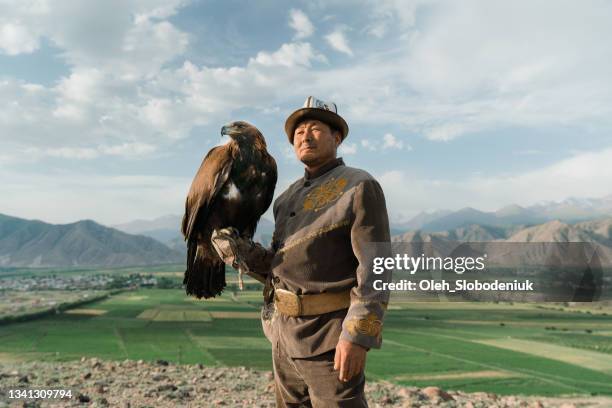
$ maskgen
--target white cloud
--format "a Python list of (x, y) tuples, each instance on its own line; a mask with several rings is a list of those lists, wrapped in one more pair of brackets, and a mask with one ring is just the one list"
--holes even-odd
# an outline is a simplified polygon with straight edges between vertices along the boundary
[(345, 142), (340, 145), (338, 150), (341, 154), (348, 155), (352, 155), (356, 154), (358, 149), (356, 143), (347, 143)]
[[(22, 7), (9, 8), (0, 2), (0, 11), (17, 15), (35, 26), (59, 48), (67, 63), (71, 64), (70, 73), (50, 87), (9, 79), (0, 82), (0, 139), (4, 144), (5, 153), (13, 156), (12, 163), (47, 157), (94, 158), (110, 154), (139, 156), (147, 155), (154, 150), (162, 150), (174, 140), (186, 137), (194, 127), (204, 125), (213, 120), (224, 122), (238, 109), (258, 106), (264, 101), (273, 105), (286, 100), (286, 93), (304, 95), (307, 82), (297, 84), (300, 80), (307, 81), (310, 76), (309, 69), (314, 62), (326, 62), (326, 58), (306, 42), (285, 43), (273, 51), (260, 51), (243, 66), (210, 68), (205, 66), (198, 67), (186, 60), (180, 68), (164, 67), (166, 63), (184, 52), (189, 37), (164, 19), (176, 13), (183, 1), (164, 2), (160, 0), (85, 6), (82, 2), (63, 2), (53, 8), (42, 8), (36, 12)], [(33, 144), (37, 146), (36, 154), (26, 148)], [(104, 148), (99, 145), (101, 140), (108, 141)], [(59, 20), (70, 22), (57, 27)], [(105, 32), (104, 38), (93, 33)]]
[(342, 28), (339, 28), (329, 34), (325, 36), (326, 41), (336, 50), (340, 52), (348, 55), (353, 57), (353, 52), (349, 45), (346, 37)]
[(9, 55), (16, 55), (24, 53), (31, 53), (39, 48), (39, 40), (38, 35), (34, 33), (25, 26), (18, 23), (2, 23), (0, 20), (0, 50)]
[(61, 158), (72, 160), (84, 160), (95, 159), (104, 155), (125, 157), (132, 158), (145, 156), (149, 155), (157, 150), (156, 146), (143, 143), (123, 143), (118, 145), (100, 145), (96, 147), (51, 147), (47, 148), (31, 147), (24, 149), (23, 153), (31, 160), (36, 160), (45, 157)]
[(380, 38), (384, 37), (387, 31), (387, 25), (381, 22), (376, 22), (378, 23), (374, 23), (367, 28), (367, 32), (372, 35), (378, 38)]
[(388, 32), (390, 27), (394, 27), (398, 26), (404, 30), (412, 28), (416, 22), (416, 13), (419, 6), (423, 4), (432, 4), (436, 2), (429, 0), (370, 0), (369, 5), (371, 9), (372, 20), (366, 28), (368, 33), (378, 38), (384, 37)]
[(382, 140), (378, 140), (364, 139), (361, 140), (361, 146), (371, 151), (384, 150), (402, 150), (411, 151), (412, 147), (400, 140), (390, 133), (383, 134)]
[[(290, 17), (298, 40), (269, 49), (251, 50), (251, 58), (240, 64), (208, 66), (185, 60), (191, 37), (169, 20), (187, 3), (181, 0), (112, 0), (101, 2), (64, 1), (51, 4), (44, 0), (9, 2), (0, 0), (0, 28), (12, 24), (9, 35), (0, 34), (0, 52), (17, 54), (36, 51), (42, 43), (52, 44), (70, 72), (49, 86), (3, 77), (0, 81), (0, 164), (7, 165), (49, 157), (84, 160), (109, 156), (146, 157), (165, 150), (197, 126), (224, 122), (238, 112), (253, 109), (275, 114), (300, 105), (306, 95), (321, 95), (336, 101), (349, 124), (388, 124), (405, 134), (417, 134), (435, 141), (451, 141), (473, 132), (488, 132), (494, 138), (497, 130), (507, 127), (548, 129), (560, 126), (600, 133), (612, 130), (611, 44), (600, 39), (612, 37), (612, 3), (600, 1), (579, 4), (570, 1), (503, 3), (390, 0), (366, 1), (374, 10), (361, 34), (384, 37), (384, 42), (371, 38), (359, 46), (360, 57), (343, 66), (330, 65), (323, 54), (303, 38), (309, 38), (307, 25)], [(418, 198), (394, 202), (395, 209), (407, 202), (418, 210), (435, 206), (435, 202), (452, 202), (476, 205), (505, 205), (510, 197), (495, 191), (508, 183), (521, 198), (529, 183), (524, 179), (500, 177), (480, 180), (487, 194), (478, 191), (474, 176), (467, 185), (448, 180), (418, 180), (402, 172), (386, 174), (385, 178), (401, 184), (411, 179)], [(344, 145), (346, 151), (410, 148), (404, 138), (382, 136), (389, 130), (381, 128), (381, 136)], [(350, 55), (354, 54), (342, 26), (325, 38), (335, 50)], [(573, 195), (595, 195), (600, 175), (572, 182)], [(564, 191), (544, 182), (543, 199), (553, 199)], [(547, 176), (531, 174), (530, 183), (546, 180)], [(294, 154), (288, 145), (283, 152), (295, 164)], [(579, 163), (594, 170), (597, 158), (591, 163), (583, 161)], [(367, 49), (368, 41), (377, 43), (377, 50)], [(22, 181), (39, 187), (33, 177)], [(579, 165), (570, 170), (581, 174)], [(15, 197), (12, 208), (19, 208)]]
[(128, 157), (132, 157), (145, 156), (151, 154), (157, 150), (156, 146), (144, 143), (121, 143), (123, 144), (108, 146), (101, 146), (97, 149), (103, 153), (109, 155)]
[(296, 154), (294, 150), (292, 145), (284, 145), (282, 148), (282, 153), (285, 160), (288, 161), (292, 162), (297, 159), (296, 158)]
[[(612, 3), (598, 1), (587, 5), (570, 2), (524, 2), (513, 4), (479, 2), (468, 0), (459, 4), (452, 2), (407, 2), (412, 10), (401, 18), (394, 1), (385, 2), (380, 15), (373, 13), (372, 22), (387, 21), (396, 23), (392, 28), (399, 33), (378, 51), (363, 52), (368, 56), (350, 65), (331, 69), (317, 77), (317, 89), (342, 89), (342, 106), (350, 123), (393, 123), (432, 140), (449, 141), (470, 133), (512, 127), (539, 129), (559, 126), (594, 127), (612, 130), (612, 84), (607, 73), (612, 71), (612, 44), (599, 39), (612, 36)], [(418, 25), (411, 16), (418, 19), (420, 9), (427, 18)]]
[(45, 38), (56, 47), (62, 50), (61, 56), (70, 66), (96, 68), (111, 72), (118, 77), (137, 78), (154, 74), (164, 63), (181, 54), (186, 48), (189, 38), (165, 19), (173, 15), (187, 3), (183, 0), (140, 0), (124, 1), (112, 0), (100, 2), (63, 1), (51, 3), (45, 0), (0, 2), (0, 25), (19, 21), (18, 29), (10, 30), (22, 45), (16, 48), (26, 51), (34, 47), (39, 38)]
[(326, 61), (325, 57), (315, 52), (310, 43), (285, 43), (277, 51), (270, 53), (263, 51), (259, 52), (255, 58), (250, 59), (249, 64), (258, 64), (266, 67), (275, 66), (281, 66), (290, 67), (301, 66), (310, 67), (313, 60)]
[[(382, 148), (385, 149), (391, 149), (402, 150), (404, 146), (404, 145), (402, 141), (397, 139), (394, 135), (390, 133), (386, 133), (383, 137), (383, 144)], [(408, 149), (411, 150), (410, 146), (408, 146)]]
[(296, 9), (292, 9), (290, 12), (290, 19), (289, 26), (296, 31), (295, 38), (298, 39), (302, 39), (306, 38), (310, 36), (314, 33), (314, 27), (307, 15), (303, 11)]
[(178, 9), (185, 6), (189, 4), (189, 0), (184, 0), (162, 1), (157, 2), (157, 5), (149, 0), (138, 0), (141, 4), (146, 6), (146, 3), (153, 4), (153, 8), (147, 8), (143, 11), (135, 15), (135, 22), (140, 22), (144, 20), (155, 19), (165, 19), (174, 15), (178, 12)]
[(70, 159), (92, 159), (98, 157), (99, 153), (97, 149), (91, 148), (66, 147), (58, 148), (50, 148), (43, 150), (42, 149), (33, 147), (25, 150), (25, 153), (32, 158), (37, 157), (47, 156), (52, 157)]
[[(396, 170), (383, 173), (379, 177), (387, 198), (389, 208), (395, 218), (412, 216), (421, 211), (442, 208), (454, 210), (469, 206), (488, 211), (496, 210), (508, 204), (527, 206), (546, 200), (561, 201), (569, 197), (599, 197), (609, 195), (612, 191), (609, 183), (593, 182), (595, 180), (612, 180), (612, 147), (600, 151), (579, 153), (551, 165), (512, 175), (475, 175), (461, 180), (420, 178), (403, 170)], [(563, 180), (563, 188), (559, 189), (559, 180)]]
[[(69, 73), (49, 87), (8, 78), (0, 81), (0, 140), (6, 153), (12, 156), (12, 162), (30, 161), (35, 157), (67, 157), (85, 159), (110, 154), (138, 156), (149, 154), (151, 149), (143, 146), (162, 145), (172, 139), (185, 136), (191, 128), (202, 122), (191, 109), (183, 109), (181, 98), (154, 111), (155, 102), (164, 99), (158, 97), (155, 83), (165, 64), (184, 53), (188, 44), (188, 36), (166, 20), (187, 3), (182, 0), (146, 0), (94, 2), (62, 1), (52, 5), (45, 0), (36, 0), (25, 2), (0, 2), (0, 48), (11, 53), (28, 52), (36, 50), (40, 38), (44, 38), (60, 50), (58, 54), (69, 67)], [(37, 146), (36, 155), (28, 146)], [(103, 148), (98, 145), (104, 140)]]
[[(184, 209), (184, 201), (192, 178), (149, 175), (140, 175), (110, 176), (91, 174), (80, 174), (71, 172), (37, 173), (2, 171), (0, 175), (0, 182), (3, 188), (2, 213), (27, 218), (40, 219), (42, 215), (44, 221), (55, 223), (66, 223), (84, 219), (92, 219), (110, 225), (143, 218), (153, 218), (163, 214), (180, 214)], [(41, 203), (45, 203), (46, 212), (41, 211)]]
[(367, 139), (362, 139), (361, 142), (362, 147), (363, 147), (371, 151), (375, 151), (376, 149), (376, 145), (371, 141)]
[(137, 21), (127, 33), (122, 45), (120, 60), (116, 61), (113, 69), (121, 71), (121, 76), (127, 79), (137, 78), (142, 75), (149, 76), (154, 76), (164, 63), (182, 54), (187, 48), (189, 42), (186, 34), (180, 31), (167, 21), (155, 22), (149, 20)]
[[(0, 3), (0, 13), (5, 19), (38, 30), (29, 37), (45, 37), (57, 47), (72, 71), (54, 87), (39, 90), (36, 98), (17, 81), (11, 96), (0, 95), (0, 102), (8, 102), (0, 116), (0, 138), (16, 135), (28, 140), (35, 132), (54, 135), (58, 139), (108, 136), (129, 141), (152, 142), (167, 137), (174, 139), (186, 136), (191, 128), (228, 115), (231, 110), (260, 105), (263, 99), (277, 106), (308, 94), (328, 94), (339, 103), (349, 123), (393, 123), (432, 140), (449, 141), (468, 133), (503, 127), (589, 126), (612, 128), (612, 84), (608, 74), (612, 69), (609, 42), (598, 41), (611, 35), (612, 6), (602, 1), (587, 7), (570, 2), (548, 3), (521, 3), (512, 6), (469, 1), (462, 3), (385, 0), (367, 3), (373, 8), (371, 23), (389, 24), (405, 35), (350, 65), (338, 68), (314, 65), (327, 60), (309, 42), (287, 42), (275, 50), (258, 52), (244, 65), (213, 68), (186, 63), (181, 69), (164, 68), (168, 62), (181, 57), (189, 43), (189, 36), (166, 20), (184, 6), (185, 1), (137, 0), (129, 2), (60, 2), (52, 7), (44, 1)], [(353, 54), (341, 27), (326, 38), (340, 53)], [(420, 8), (426, 9), (428, 18), (416, 27)]]

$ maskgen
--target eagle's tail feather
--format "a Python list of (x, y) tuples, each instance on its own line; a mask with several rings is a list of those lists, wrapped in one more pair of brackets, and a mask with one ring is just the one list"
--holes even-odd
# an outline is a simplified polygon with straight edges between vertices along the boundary
[(183, 282), (187, 294), (196, 296), (198, 298), (202, 297), (207, 298), (214, 297), (220, 294), (226, 285), (225, 276), (225, 264), (221, 261), (212, 260), (204, 256), (203, 248), (198, 248), (196, 240), (189, 240), (187, 251), (187, 264)]

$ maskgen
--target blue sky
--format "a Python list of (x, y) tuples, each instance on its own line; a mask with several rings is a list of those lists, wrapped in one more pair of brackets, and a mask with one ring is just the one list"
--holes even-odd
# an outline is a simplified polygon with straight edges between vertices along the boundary
[(512, 203), (526, 206), (546, 200), (560, 201), (568, 197), (598, 197), (612, 194), (612, 25), (612, 3), (605, 1), (521, 1), (515, 2), (465, 1), (222, 1), (146, 0), (85, 2), (36, 0), (0, 2), (0, 213), (55, 222), (72, 222), (86, 217), (108, 224), (183, 212), (184, 197), (204, 154), (222, 141), (218, 130), (230, 120), (249, 120), (262, 130), (279, 165), (278, 194), (304, 172), (283, 135), (284, 119), (310, 95), (335, 102), (351, 129), (339, 153), (348, 165), (366, 169), (383, 184), (392, 220), (403, 221), (421, 211), (472, 207), (491, 211)]

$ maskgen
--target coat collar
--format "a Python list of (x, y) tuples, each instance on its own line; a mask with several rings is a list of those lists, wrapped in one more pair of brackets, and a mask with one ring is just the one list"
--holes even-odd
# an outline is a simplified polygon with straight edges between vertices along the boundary
[(320, 168), (315, 172), (311, 174), (309, 174), (305, 169), (304, 178), (306, 180), (311, 180), (321, 176), (326, 173), (335, 168), (341, 165), (345, 165), (345, 164), (342, 158), (336, 158), (323, 166)]

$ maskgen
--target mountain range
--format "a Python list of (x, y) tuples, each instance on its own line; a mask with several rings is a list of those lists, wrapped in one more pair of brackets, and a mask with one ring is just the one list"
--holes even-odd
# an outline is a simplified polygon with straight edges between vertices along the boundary
[[(185, 259), (185, 244), (180, 231), (181, 215), (168, 215), (151, 220), (138, 220), (108, 227), (89, 220), (60, 225), (25, 219), (0, 214), (0, 267), (128, 266), (183, 263)], [(599, 199), (569, 199), (562, 202), (547, 202), (528, 207), (511, 205), (494, 212), (488, 212), (467, 208), (457, 211), (442, 210), (428, 213), (424, 212), (403, 223), (393, 223), (391, 228), (394, 241), (423, 242), (435, 241), (440, 242), (595, 242), (612, 260), (612, 195)], [(271, 220), (261, 218), (254, 240), (268, 246), (275, 226)]]
[(413, 242), (429, 242), (433, 239), (464, 242), (490, 242), (494, 241), (507, 242), (595, 242), (612, 248), (612, 218), (582, 222), (571, 225), (555, 220), (532, 226), (508, 226), (504, 227), (488, 226), (473, 224), (445, 231), (429, 232), (420, 230), (407, 232), (393, 237), (393, 241), (398, 242), (402, 241)]
[[(488, 212), (468, 207), (456, 211), (446, 210), (437, 210), (429, 212), (421, 212), (406, 222), (391, 222), (391, 232), (392, 236), (401, 235), (410, 231), (439, 232), (455, 230), (459, 235), (457, 239), (470, 239), (465, 234), (476, 233), (469, 229), (464, 232), (457, 230), (474, 225), (478, 225), (487, 230), (491, 239), (501, 238), (501, 230), (505, 236), (507, 231), (531, 225), (541, 224), (555, 220), (571, 224), (578, 222), (603, 218), (612, 217), (612, 195), (601, 198), (570, 198), (560, 202), (543, 202), (527, 207), (522, 207), (515, 204), (506, 206), (496, 211)], [(151, 237), (175, 249), (184, 251), (184, 242), (180, 230), (182, 215), (166, 215), (150, 220), (141, 219), (121, 224), (112, 225), (112, 227), (131, 234), (139, 234)], [(254, 239), (269, 246), (274, 228), (274, 223), (266, 218), (261, 218)]]
[(393, 224), (394, 230), (411, 231), (418, 230), (430, 232), (437, 232), (446, 231), (470, 225), (497, 226), (519, 226), (540, 224), (555, 220), (571, 224), (583, 221), (612, 217), (612, 195), (601, 198), (570, 198), (560, 202), (543, 202), (527, 207), (523, 207), (513, 204), (491, 212), (482, 211), (469, 207), (464, 208), (457, 211), (441, 210), (430, 212), (422, 212), (406, 222)]
[[(150, 220), (140, 219), (125, 223), (113, 225), (112, 227), (130, 234), (138, 234), (148, 236), (157, 240), (165, 244), (171, 248), (184, 253), (187, 249), (182, 235), (180, 229), (182, 219), (182, 215), (166, 215)], [(259, 222), (254, 238), (254, 240), (268, 246), (271, 242), (272, 236), (274, 229), (274, 222), (262, 217)]]
[(133, 235), (86, 220), (68, 224), (57, 225), (35, 220), (29, 220), (0, 214), (0, 267), (88, 267), (101, 266), (110, 267), (151, 265), (184, 262), (184, 255), (149, 237), (140, 235)]
[[(574, 250), (578, 247), (535, 245), (529, 246), (511, 246), (518, 243), (553, 243), (586, 242), (592, 244), (592, 248), (596, 249), (602, 264), (608, 267), (612, 266), (612, 218), (582, 222), (571, 225), (556, 220), (532, 226), (522, 226), (496, 227), (477, 225), (471, 225), (441, 232), (412, 231), (391, 237), (393, 242), (410, 243), (411, 247), (418, 249), (415, 253), (422, 251), (423, 243), (430, 243), (428, 251), (432, 250), (437, 253), (449, 253), (458, 246), (457, 242), (487, 243), (481, 248), (488, 248), (489, 254), (503, 255), (506, 265), (510, 264), (510, 259), (517, 264), (527, 258), (541, 260), (543, 255), (542, 251), (567, 251)], [(568, 252), (560, 255), (561, 259), (571, 259)], [(512, 245), (503, 245), (505, 242)]]

